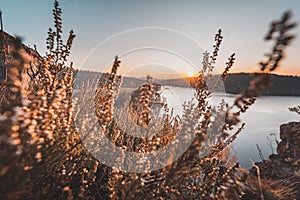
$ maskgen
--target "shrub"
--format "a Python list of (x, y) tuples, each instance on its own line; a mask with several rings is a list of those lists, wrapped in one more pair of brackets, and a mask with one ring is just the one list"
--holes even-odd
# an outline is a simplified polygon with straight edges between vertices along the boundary
[[(116, 108), (122, 123), (117, 124), (113, 116), (115, 100), (119, 93), (122, 76), (117, 74), (120, 62), (117, 56), (110, 72), (106, 74), (101, 82), (83, 85), (76, 99), (72, 101), (75, 70), (66, 64), (75, 35), (71, 30), (67, 42), (63, 44), (62, 33), (61, 9), (55, 0), (53, 13), (54, 17), (54, 29), (48, 30), (47, 47), (48, 51), (45, 57), (34, 57), (22, 49), (21, 41), (17, 37), (10, 52), (12, 59), (5, 63), (9, 77), (1, 83), (1, 108), (0, 129), (1, 135), (0, 156), (5, 159), (0, 162), (0, 193), (2, 198), (9, 199), (17, 198), (34, 199), (102, 199), (106, 198), (119, 199), (200, 199), (240, 199), (253, 186), (246, 182), (248, 173), (237, 164), (228, 162), (226, 150), (242, 130), (245, 124), (238, 126), (240, 121), (239, 116), (252, 105), (262, 89), (266, 87), (270, 81), (263, 73), (254, 78), (247, 89), (237, 96), (234, 103), (230, 106), (223, 101), (217, 109), (206, 105), (212, 93), (221, 83), (234, 63), (235, 53), (230, 56), (220, 80), (210, 89), (207, 84), (211, 78), (223, 37), (220, 29), (216, 35), (213, 53), (205, 52), (203, 56), (203, 66), (196, 83), (195, 94), (196, 103), (190, 101), (183, 104), (183, 116), (173, 116), (166, 103), (164, 107), (165, 113), (163, 118), (152, 118), (150, 103), (153, 87), (152, 83), (148, 83), (139, 89), (140, 94), (133, 111), (140, 113), (142, 117), (137, 121), (145, 126), (151, 121), (163, 121), (164, 128), (150, 138), (139, 138), (127, 135), (122, 126), (129, 131), (139, 131), (127, 125), (124, 108)], [(189, 138), (193, 133), (195, 137), (186, 152), (175, 161), (164, 167), (155, 171), (145, 171), (141, 173), (132, 173), (109, 167), (96, 160), (83, 144), (91, 144), (94, 152), (103, 151), (110, 153), (111, 149), (100, 149), (97, 143), (86, 142), (92, 140), (98, 141), (105, 136), (117, 146), (139, 153), (149, 152), (163, 147), (170, 143), (181, 130)], [(290, 22), (290, 13), (286, 12), (280, 20), (273, 23), (266, 39), (275, 41), (275, 45), (265, 62), (260, 63), (261, 72), (270, 72), (276, 70), (284, 55), (284, 48), (290, 44), (294, 36), (288, 33), (296, 24)], [(176, 152), (172, 150), (167, 154), (170, 161)], [(116, 162), (127, 162), (124, 157)], [(29, 78), (28, 84), (24, 84), (24, 80)]]

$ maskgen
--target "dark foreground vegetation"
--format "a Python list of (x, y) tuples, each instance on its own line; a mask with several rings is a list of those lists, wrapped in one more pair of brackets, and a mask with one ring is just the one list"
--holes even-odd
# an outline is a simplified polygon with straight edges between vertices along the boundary
[[(231, 156), (229, 146), (241, 132), (245, 124), (241, 124), (239, 116), (247, 110), (261, 93), (270, 83), (270, 77), (265, 74), (277, 69), (284, 55), (285, 49), (295, 37), (289, 31), (296, 26), (291, 20), (291, 13), (287, 12), (278, 20), (273, 22), (265, 39), (274, 41), (274, 45), (266, 60), (258, 64), (262, 73), (254, 77), (248, 86), (236, 98), (231, 106), (222, 101), (217, 109), (206, 105), (212, 91), (207, 85), (214, 67), (223, 37), (220, 29), (216, 35), (213, 53), (205, 52), (203, 56), (203, 65), (195, 86), (195, 95), (196, 103), (188, 102), (183, 104), (183, 116), (173, 116), (167, 105), (163, 106), (166, 114), (161, 118), (153, 118), (151, 104), (154, 85), (146, 82), (140, 89), (140, 98), (136, 103), (137, 109), (132, 112), (139, 115), (138, 122), (144, 127), (151, 121), (164, 121), (164, 128), (150, 138), (131, 138), (119, 128), (124, 124), (117, 124), (112, 112), (118, 112), (120, 119), (126, 118), (126, 111), (113, 107), (119, 92), (123, 76), (117, 74), (120, 62), (117, 56), (110, 72), (106, 74), (101, 82), (85, 84), (75, 93), (73, 89), (75, 78), (73, 66), (65, 66), (75, 36), (72, 30), (65, 44), (62, 40), (61, 10), (57, 1), (54, 2), (54, 28), (48, 30), (47, 46), (48, 52), (42, 57), (26, 49), (18, 38), (14, 38), (8, 46), (2, 29), (1, 36), (1, 67), (0, 120), (0, 199), (207, 199), (299, 199), (299, 125), (299, 121), (281, 126), (281, 142), (278, 146), (278, 155), (272, 155), (269, 161), (254, 164), (251, 172), (239, 167), (239, 163), (229, 162)], [(141, 173), (133, 173), (121, 170), (116, 167), (109, 167), (98, 161), (93, 155), (98, 152), (105, 152), (113, 154), (112, 149), (100, 148), (97, 143), (104, 136), (117, 146), (136, 152), (150, 152), (167, 145), (179, 132), (183, 132), (187, 138), (194, 134), (194, 139), (185, 153), (169, 165), (154, 171), (145, 170)], [(234, 63), (235, 56), (233, 53), (229, 58), (221, 78), (212, 89), (217, 89)], [(86, 144), (92, 144), (93, 154), (87, 150)], [(299, 106), (290, 110), (300, 114)], [(177, 152), (169, 152), (170, 159)], [(126, 157), (115, 162), (126, 162)], [(78, 97), (73, 99), (74, 94)]]

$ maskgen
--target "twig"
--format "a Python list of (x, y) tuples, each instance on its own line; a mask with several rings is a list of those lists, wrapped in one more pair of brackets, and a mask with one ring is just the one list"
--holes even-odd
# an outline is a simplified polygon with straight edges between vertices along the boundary
[(264, 196), (263, 195), (261, 181), (260, 174), (260, 170), (258, 166), (250, 159), (251, 163), (252, 161), (252, 165), (255, 169), (256, 168), (258, 179), (258, 183), (259, 187), (260, 195), (261, 200), (264, 200)]

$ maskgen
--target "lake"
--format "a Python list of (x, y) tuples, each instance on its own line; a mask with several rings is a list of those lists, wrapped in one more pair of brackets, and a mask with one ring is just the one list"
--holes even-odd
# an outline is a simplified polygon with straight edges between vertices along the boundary
[[(262, 152), (265, 159), (272, 153), (272, 148), (276, 154), (276, 146), (275, 137), (280, 141), (279, 136), (279, 128), (281, 124), (293, 121), (299, 121), (299, 115), (288, 110), (289, 107), (293, 107), (300, 104), (300, 97), (286, 96), (260, 96), (257, 100), (247, 111), (247, 112), (241, 115), (242, 122), (246, 122), (245, 128), (234, 142), (233, 151), (238, 158), (238, 161), (242, 167), (251, 168), (252, 165), (250, 160), (257, 161), (261, 161), (256, 145), (257, 143)], [(174, 113), (181, 114), (182, 111), (181, 104), (185, 101), (191, 100), (193, 96), (194, 90), (190, 88), (168, 87), (161, 93), (166, 97), (168, 105), (174, 109)], [(210, 101), (212, 105), (217, 106), (223, 98), (230, 106), (234, 100), (235, 95), (231, 94), (218, 92), (219, 93), (214, 93)], [(269, 135), (275, 132), (275, 136), (271, 136)], [(267, 137), (270, 139), (271, 145), (269, 143)]]

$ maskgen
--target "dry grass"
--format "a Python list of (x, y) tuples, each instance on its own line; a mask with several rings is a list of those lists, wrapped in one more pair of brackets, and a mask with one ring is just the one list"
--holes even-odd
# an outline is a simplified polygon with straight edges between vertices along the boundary
[[(246, 191), (255, 195), (257, 181), (247, 182), (248, 173), (240, 169), (237, 163), (227, 162), (230, 156), (226, 150), (242, 130), (244, 125), (239, 125), (239, 116), (253, 104), (260, 91), (268, 85), (269, 80), (263, 75), (256, 77), (251, 83), (248, 89), (236, 97), (234, 104), (230, 106), (222, 102), (218, 108), (213, 108), (206, 105), (212, 92), (207, 85), (213, 71), (223, 37), (220, 29), (216, 35), (213, 54), (204, 53), (202, 70), (199, 75), (195, 91), (196, 104), (190, 101), (183, 104), (183, 116), (174, 116), (166, 104), (164, 107), (165, 113), (163, 118), (155, 118), (150, 106), (153, 92), (151, 82), (140, 88), (139, 99), (132, 107), (132, 111), (142, 115), (136, 121), (145, 127), (151, 122), (163, 121), (164, 128), (159, 131), (153, 130), (155, 134), (148, 138), (128, 136), (126, 132), (139, 132), (136, 128), (127, 124), (126, 108), (115, 108), (114, 104), (120, 90), (122, 76), (117, 74), (120, 62), (117, 56), (110, 72), (106, 74), (101, 83), (96, 82), (84, 85), (73, 100), (74, 68), (65, 65), (75, 36), (72, 30), (65, 44), (61, 37), (62, 31), (61, 10), (57, 1), (54, 2), (54, 30), (49, 28), (46, 56), (33, 63), (31, 56), (22, 51), (20, 41), (16, 41), (10, 55), (14, 58), (5, 64), (8, 70), (8, 79), (1, 82), (1, 108), (0, 129), (1, 133), (0, 156), (5, 159), (0, 161), (0, 194), (3, 199), (104, 199), (108, 198), (115, 199), (241, 199)], [(93, 153), (102, 152), (113, 154), (111, 149), (100, 148), (97, 142), (105, 136), (117, 146), (127, 150), (142, 153), (149, 152), (163, 147), (170, 143), (182, 131), (188, 138), (194, 133), (195, 137), (186, 152), (175, 161), (159, 170), (140, 173), (132, 173), (109, 167), (99, 163), (88, 150), (93, 149)], [(279, 22), (274, 23), (267, 39), (275, 39), (275, 44), (269, 60), (261, 63), (261, 71), (268, 72), (275, 70), (283, 56), (284, 50), (290, 43), (293, 38), (288, 32), (294, 25), (290, 21), (290, 15), (288, 11)], [(275, 188), (269, 191), (276, 196), (285, 196), (291, 187), (273, 183)], [(221, 79), (224, 80), (235, 59), (232, 53), (227, 63)], [(174, 149), (167, 153), (170, 161), (176, 153)], [(29, 76), (29, 85), (23, 84), (24, 76)], [(114, 119), (114, 112), (118, 112), (119, 119)], [(116, 162), (127, 162), (124, 157)], [(128, 163), (128, 165), (140, 165), (137, 163)], [(279, 33), (278, 37), (273, 37), (274, 33)], [(239, 129), (235, 132), (231, 132), (235, 128)]]

